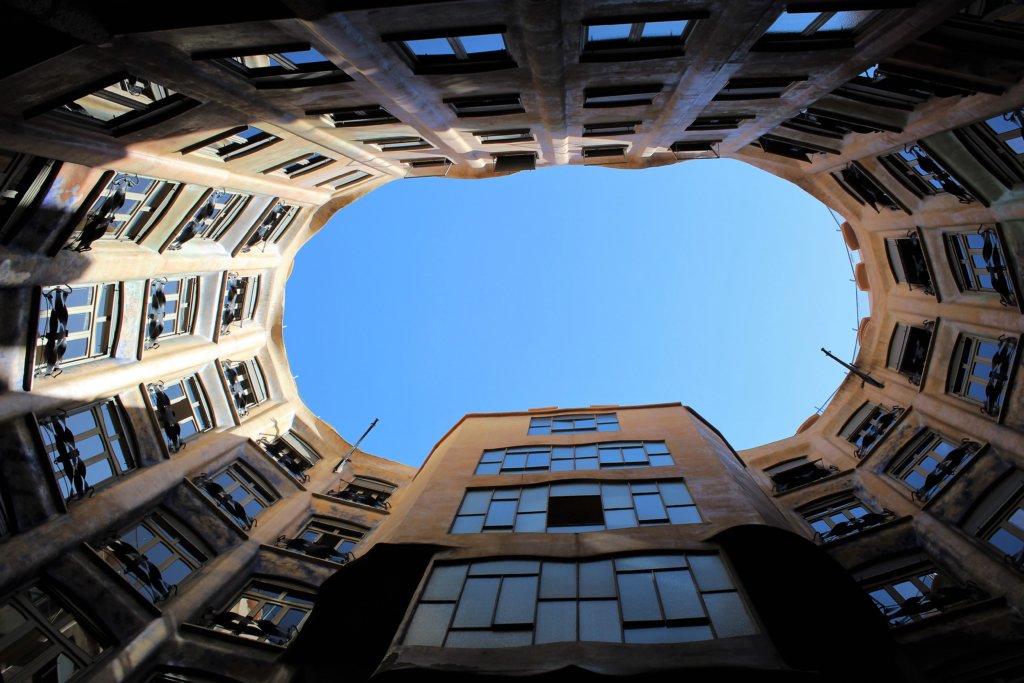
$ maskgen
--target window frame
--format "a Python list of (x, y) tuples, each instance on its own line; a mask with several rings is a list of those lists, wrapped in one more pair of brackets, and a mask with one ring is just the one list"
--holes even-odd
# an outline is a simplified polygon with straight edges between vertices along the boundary
[[(104, 282), (95, 284), (59, 285), (40, 288), (37, 300), (38, 322), (31, 352), (34, 377), (55, 377), (61, 374), (64, 366), (81, 364), (112, 356), (116, 353), (122, 315), (123, 282)], [(69, 303), (76, 289), (90, 291), (88, 302), (76, 305)], [(60, 323), (60, 317), (52, 318), (57, 301), (67, 308), (67, 323)], [(76, 356), (68, 356), (72, 343), (83, 338), (85, 342), (84, 353)], [(84, 330), (71, 330), (74, 325), (73, 316), (86, 316), (87, 326)], [(47, 347), (52, 344), (57, 360), (52, 369), (46, 359)], [(105, 329), (101, 342), (97, 342), (97, 333)], [(67, 345), (62, 353), (59, 349), (62, 340)]]
[[(1000, 223), (988, 225), (981, 225), (977, 231), (966, 232), (962, 231), (944, 233), (943, 237), (949, 263), (959, 290), (963, 292), (993, 293), (998, 295), (1001, 305), (1017, 307), (1017, 285), (1014, 278), (1015, 270), (1010, 264), (1003, 246), (1004, 242), (1001, 236)], [(971, 239), (978, 236), (982, 239), (982, 245), (971, 246)], [(983, 273), (977, 262), (979, 256), (985, 265)], [(983, 278), (988, 278), (990, 285), (985, 287)]]
[[(43, 636), (49, 644), (44, 653), (39, 653), (27, 664), (35, 666), (31, 669), (27, 667), (8, 674), (11, 681), (40, 680), (36, 677), (52, 671), (62, 655), (77, 668), (66, 681), (79, 681), (90, 668), (106, 657), (111, 648), (112, 641), (107, 633), (99, 628), (93, 621), (84, 617), (65, 597), (65, 593), (44, 582), (37, 582), (10, 593), (0, 604), (0, 611), (9, 608), (23, 618), (23, 623), (6, 635), (10, 644), (16, 644), (33, 633)], [(32, 592), (40, 593), (48, 608), (40, 607), (40, 600), (30, 596)], [(92, 641), (88, 650), (78, 643), (83, 637)], [(66, 636), (73, 629), (74, 635)], [(48, 614), (52, 610), (52, 619)]]
[(892, 519), (894, 515), (888, 508), (877, 512), (850, 489), (842, 492), (821, 498), (802, 506), (797, 509), (805, 524), (815, 532), (815, 539), (825, 543), (853, 536)]
[[(205, 432), (210, 431), (216, 427), (216, 421), (206, 389), (199, 373), (193, 373), (174, 380), (159, 380), (146, 386), (146, 397), (153, 415), (165, 436), (164, 443), (171, 454), (177, 453), (187, 445), (188, 441)], [(184, 436), (180, 436), (182, 423), (192, 422), (194, 431)], [(159, 400), (157, 391), (166, 394), (169, 401), (165, 409), (158, 408)], [(171, 398), (167, 393), (168, 388), (176, 384), (181, 396)], [(175, 418), (173, 424), (177, 429), (178, 437), (171, 437), (175, 430), (168, 421), (171, 417)], [(175, 408), (186, 402), (188, 408)]]
[[(48, 415), (36, 417), (37, 430), (42, 440), (44, 454), (50, 465), (57, 487), (66, 503), (74, 499), (80, 500), (92, 494), (97, 486), (107, 485), (139, 468), (138, 447), (121, 401), (117, 396)], [(71, 433), (75, 442), (73, 447), (66, 443), (67, 456), (62, 455), (56, 428), (53, 422), (58, 416), (63, 423), (62, 427)], [(75, 426), (68, 424), (68, 419), (87, 412), (91, 415), (94, 427), (82, 431), (74, 432)], [(106, 463), (110, 471), (109, 475), (89, 483), (88, 467), (102, 461)], [(100, 452), (83, 458), (80, 452), (86, 442), (96, 436), (103, 448)], [(82, 476), (83, 484), (81, 488), (73, 482), (78, 476)], [(109, 425), (104, 414), (105, 408), (109, 417)], [(115, 442), (120, 444), (120, 449), (114, 446)], [(84, 468), (84, 476), (78, 465)]]
[[(291, 89), (349, 82), (354, 80), (321, 52), (307, 42), (292, 43), (242, 48), (231, 48), (192, 53), (192, 61), (210, 61), (227, 70), (248, 80), (251, 85), (258, 89)], [(303, 52), (315, 52), (321, 59), (317, 61), (296, 62), (284, 55)], [(277, 61), (278, 65), (247, 65), (244, 58), (260, 58)]]
[(181, 221), (166, 243), (164, 250), (175, 251), (182, 249), (183, 245), (195, 238), (202, 238), (217, 241), (230, 229), (252, 200), (253, 195), (219, 188), (210, 190), (196, 203), (186, 219)]
[[(957, 339), (954, 351), (951, 355), (946, 389), (946, 393), (960, 398), (968, 402), (980, 405), (982, 413), (999, 421), (1008, 402), (1006, 400), (1010, 384), (1016, 375), (1018, 338), (1004, 335), (997, 338), (967, 333), (960, 333)], [(977, 352), (983, 344), (994, 345), (996, 349), (989, 360)], [(988, 375), (981, 385), (982, 376), (974, 373), (977, 365), (989, 365)], [(986, 396), (984, 400), (971, 394), (973, 386), (982, 386), (981, 392)], [(996, 368), (991, 361), (995, 361), (1001, 365), (1005, 362), (1006, 368), (993, 377)], [(998, 387), (997, 399), (991, 398), (989, 386)]]
[(515, 129), (484, 131), (476, 131), (472, 133), (477, 139), (479, 143), (484, 145), (495, 144), (512, 144), (520, 142), (535, 142), (535, 137), (529, 128), (523, 129)]
[[(863, 459), (891, 434), (906, 411), (901, 407), (896, 405), (889, 407), (880, 403), (865, 402), (851, 415), (838, 434), (856, 447), (855, 454), (858, 459)], [(870, 437), (870, 441), (863, 443)]]
[(521, 114), (526, 113), (520, 93), (506, 93), (504, 94), (446, 98), (441, 101), (450, 107), (458, 118), (465, 118), (499, 116)]
[(976, 201), (976, 195), (963, 182), (952, 175), (934, 155), (925, 151), (919, 143), (910, 145), (893, 153), (879, 156), (878, 161), (896, 180), (919, 199), (947, 194), (956, 197), (960, 204), (969, 204)]
[(313, 515), (293, 539), (279, 539), (279, 544), (289, 550), (339, 564), (345, 564), (352, 560), (352, 550), (366, 535), (368, 529), (337, 518), (321, 515)]
[[(559, 414), (540, 416), (531, 416), (530, 423), (528, 429), (528, 435), (545, 435), (562, 433), (599, 432), (619, 431), (619, 425), (617, 412)], [(572, 421), (572, 429), (553, 429), (556, 422), (566, 423)], [(589, 420), (594, 422), (594, 428), (576, 427), (576, 422), (584, 422)], [(600, 425), (612, 425), (616, 427), (602, 429)], [(547, 421), (547, 429), (544, 431), (544, 421)]]
[(902, 237), (885, 238), (884, 242), (891, 272), (896, 283), (901, 284), (907, 284), (911, 292), (918, 289), (928, 296), (936, 296), (934, 285), (935, 280), (933, 268), (929, 256), (925, 250), (923, 241), (918, 231), (910, 230)]
[(796, 83), (806, 81), (808, 77), (804, 75), (796, 76), (758, 77), (738, 77), (732, 78), (713, 96), (712, 101), (740, 101), (774, 99), (779, 98)]
[[(796, 3), (788, 3), (783, 11), (755, 44), (752, 51), (797, 51), (823, 49), (836, 49), (851, 48), (855, 46), (859, 37), (873, 26), (879, 24), (882, 17), (887, 14), (886, 9), (894, 8), (892, 4), (866, 8), (863, 2), (840, 2), (826, 10), (821, 10), (821, 3), (800, 4)], [(772, 27), (787, 14), (817, 14), (816, 18), (812, 19), (802, 31), (780, 31), (772, 32)], [(852, 11), (866, 11), (871, 13), (856, 24), (852, 29), (822, 30), (837, 14)], [(894, 6), (912, 6), (913, 2), (900, 2)]]
[[(314, 590), (271, 578), (254, 577), (247, 584), (228, 604), (225, 608), (214, 617), (210, 629), (231, 634), (239, 638), (284, 647), (291, 641), (308, 619), (313, 610), (316, 595)], [(282, 633), (279, 629), (280, 622), (293, 610), (304, 612), (298, 622)], [(245, 615), (235, 611), (247, 600), (255, 605), (247, 608)], [(268, 605), (275, 606), (268, 614), (264, 611)], [(270, 630), (272, 625), (276, 631)]]
[(236, 273), (228, 272), (225, 276), (224, 289), (220, 304), (220, 326), (219, 336), (226, 336), (230, 334), (230, 326), (237, 323), (239, 327), (243, 327), (244, 322), (254, 320), (259, 301), (261, 280), (262, 276), (258, 274), (252, 275), (240, 275)]
[[(180, 150), (181, 155), (195, 154), (203, 158), (221, 162), (229, 162), (269, 148), (283, 139), (250, 124), (231, 128)], [(242, 135), (250, 130), (256, 131), (249, 136)]]
[[(222, 360), (220, 364), (221, 377), (230, 402), (237, 417), (241, 419), (248, 417), (251, 409), (270, 400), (270, 392), (265, 373), (258, 358), (255, 356), (244, 361)], [(235, 375), (234, 380), (228, 375), (232, 371)]]
[[(272, 439), (262, 436), (257, 442), (264, 453), (288, 472), (295, 479), (300, 482), (305, 483), (309, 481), (309, 476), (305, 472), (315, 466), (323, 457), (303, 439), (292, 431), (288, 430)], [(283, 445), (284, 451), (277, 448)]]
[[(257, 525), (259, 515), (280, 500), (281, 496), (253, 467), (238, 459), (212, 475), (203, 473), (193, 479), (193, 483), (202, 490), (206, 498), (229, 518), (241, 530), (246, 531)], [(243, 493), (238, 496), (232, 494), (240, 489)], [(255, 515), (250, 513), (249, 506), (253, 506)]]
[[(556, 482), (526, 486), (468, 489), (449, 527), (449, 534), (503, 533), (578, 533), (668, 525), (702, 524), (704, 520), (683, 478), (603, 481), (597, 480), (560, 480)], [(572, 519), (580, 513), (588, 519)]]
[(329, 491), (326, 495), (341, 500), (380, 511), (386, 511), (390, 509), (389, 499), (394, 494), (398, 487), (388, 482), (370, 477), (356, 476), (349, 482), (341, 481), (346, 486)]
[(645, 106), (653, 105), (654, 101), (664, 90), (664, 84), (658, 83), (646, 83), (642, 84), (593, 87), (586, 87), (583, 91), (583, 108), (615, 108)]
[[(338, 175), (316, 184), (316, 187), (332, 186), (332, 190), (337, 192), (353, 186), (375, 177), (374, 174), (362, 169), (352, 169), (342, 174)], [(344, 181), (339, 183), (338, 181)]]
[(910, 490), (912, 499), (925, 503), (942, 493), (979, 454), (982, 446), (966, 438), (957, 441), (931, 428), (923, 428), (892, 459), (885, 472), (889, 476)]
[(922, 388), (928, 368), (933, 348), (935, 321), (928, 320), (919, 325), (911, 325), (900, 322), (895, 323), (888, 348), (887, 367), (906, 377), (911, 384)]
[(309, 116), (319, 116), (327, 123), (335, 127), (357, 127), (381, 125), (400, 123), (400, 120), (381, 105), (371, 104), (361, 106), (306, 110), (305, 114)]
[[(665, 441), (611, 441), (568, 445), (547, 445), (523, 446), (484, 450), (474, 470), (474, 475), (483, 476), (548, 471), (588, 471), (606, 469), (643, 468), (650, 467), (671, 466), (676, 464)], [(540, 456), (531, 464), (531, 455)], [(637, 448), (642, 453), (643, 458), (638, 457)], [(626, 450), (634, 451), (627, 455)], [(521, 461), (522, 466), (515, 465)]]
[[(118, 533), (96, 543), (94, 548), (117, 573), (144, 597), (154, 604), (164, 602), (178, 593), (178, 586), (203, 566), (213, 555), (181, 522), (165, 512), (159, 510), (150, 513)], [(189, 571), (175, 583), (169, 583), (163, 577), (163, 573), (179, 562)], [(157, 565), (147, 554), (159, 545), (167, 551)], [(149, 540), (141, 543), (138, 539), (139, 528), (144, 528), (150, 536)], [(133, 542), (125, 539), (132, 532), (137, 533)]]
[[(159, 348), (159, 340), (173, 337), (193, 335), (198, 317), (198, 303), (200, 299), (201, 288), (200, 275), (184, 275), (179, 277), (165, 277), (155, 278), (149, 281), (147, 291), (148, 308), (144, 314), (143, 328), (144, 350)], [(166, 293), (167, 284), (176, 283), (175, 292)], [(162, 304), (154, 291), (154, 287), (161, 287)], [(170, 314), (166, 314), (166, 308), (173, 303), (175, 310)], [(166, 324), (167, 319), (171, 322), (169, 331)], [(154, 337), (153, 335), (158, 329), (159, 333)]]
[[(695, 11), (642, 15), (591, 17), (582, 20), (580, 28), (580, 62), (610, 62), (673, 58), (685, 55), (685, 47), (700, 20), (709, 18), (709, 11)], [(685, 25), (678, 36), (642, 36), (647, 24), (674, 23), (685, 20)], [(629, 24), (628, 37), (611, 39), (592, 39), (590, 28), (604, 26), (624, 26)]]
[[(1007, 188), (1011, 189), (1024, 182), (1024, 109), (1016, 109), (952, 131), (957, 139), (971, 152), (972, 156)], [(1017, 126), (1001, 132), (997, 131), (989, 122), (1000, 119)], [(1017, 151), (1008, 143), (1015, 138), (1020, 138), (1021, 152)]]
[[(89, 209), (85, 220), (69, 241), (69, 245), (77, 243), (73, 248), (77, 251), (88, 251), (95, 240), (142, 242), (148, 234), (151, 227), (156, 224), (177, 198), (183, 183), (123, 172), (114, 172)], [(132, 191), (135, 187), (148, 181), (148, 185), (140, 191)], [(124, 198), (118, 197), (120, 186), (124, 186)], [(97, 235), (98, 229), (105, 226), (104, 233)], [(130, 202), (135, 203), (126, 210), (125, 206)]]
[[(430, 30), (385, 34), (380, 37), (382, 41), (390, 44), (417, 75), (457, 74), (482, 72), (513, 68), (518, 67), (508, 47), (507, 27), (503, 25), (491, 25), (456, 29)], [(496, 35), (501, 36), (502, 46), (500, 50), (473, 52), (467, 51), (463, 39), (479, 36), (491, 36)], [(408, 43), (422, 40), (447, 40), (452, 54), (430, 55), (417, 53)]]

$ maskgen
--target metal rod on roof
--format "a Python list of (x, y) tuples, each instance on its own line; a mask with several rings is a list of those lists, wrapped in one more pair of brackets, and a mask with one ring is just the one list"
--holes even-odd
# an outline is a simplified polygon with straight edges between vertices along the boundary
[(361, 435), (357, 441), (334, 469), (335, 473), (340, 472), (344, 466), (346, 464), (357, 449), (363, 440), (375, 426), (379, 420), (378, 418), (374, 418), (373, 422), (369, 426), (366, 431)]
[(878, 388), (884, 388), (885, 384), (873, 378), (869, 374), (862, 371), (855, 366), (836, 357), (824, 348), (819, 349), (826, 355), (845, 367), (851, 372), (862, 379), (863, 382), (869, 383)]

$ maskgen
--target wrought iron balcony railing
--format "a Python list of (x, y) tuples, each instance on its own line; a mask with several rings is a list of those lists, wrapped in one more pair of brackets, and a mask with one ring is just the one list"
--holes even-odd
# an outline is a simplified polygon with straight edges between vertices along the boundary
[(244, 506), (236, 500), (218, 483), (212, 480), (209, 474), (204, 472), (193, 478), (192, 482), (207, 493), (221, 509), (225, 512), (243, 529), (248, 530), (257, 525), (257, 520), (249, 516)]

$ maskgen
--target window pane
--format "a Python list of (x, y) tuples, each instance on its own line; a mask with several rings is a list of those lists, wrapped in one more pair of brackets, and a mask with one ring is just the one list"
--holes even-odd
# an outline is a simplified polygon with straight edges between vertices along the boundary
[(608, 529), (630, 528), (638, 526), (638, 524), (634, 510), (632, 508), (628, 509), (605, 510), (605, 527)]
[(642, 38), (673, 37), (681, 36), (686, 27), (687, 23), (685, 20), (674, 20), (670, 21), (645, 22), (642, 34)]
[(707, 609), (718, 638), (724, 638), (746, 635), (755, 633), (756, 629), (738, 594), (734, 592), (705, 594), (704, 598)]
[(450, 532), (454, 534), (475, 533), (481, 533), (483, 529), (484, 515), (474, 515), (472, 516), (463, 516), (457, 517)]
[(438, 566), (434, 568), (423, 595), (423, 600), (453, 600), (457, 599), (468, 569), (466, 565), (459, 566)]
[(436, 604), (426, 603), (418, 606), (411, 622), (405, 638), (405, 643), (411, 645), (441, 646), (454, 608), (454, 604)]
[(463, 502), (459, 510), (459, 515), (470, 514), (482, 514), (486, 512), (490, 501), (490, 491), (468, 491), (465, 495)]
[(544, 562), (542, 566), (540, 592), (540, 598), (576, 598), (576, 563)]
[(502, 582), (494, 620), (494, 625), (506, 625), (529, 624), (533, 623), (538, 581), (537, 576), (505, 577)]
[(530, 533), (537, 533), (546, 531), (546, 518), (547, 516), (545, 512), (536, 512), (517, 515), (514, 529), (515, 532)]
[(412, 53), (418, 56), (439, 55), (454, 55), (454, 52), (447, 38), (435, 38), (433, 39), (410, 40), (405, 41), (405, 45), (409, 48)]
[(768, 33), (800, 33), (806, 29), (820, 14), (816, 12), (804, 13), (792, 13), (784, 12), (771, 26), (768, 30)]
[(580, 641), (617, 642), (622, 641), (617, 600), (602, 600), (600, 601), (583, 601), (579, 603), (580, 617)]
[(649, 644), (688, 642), (713, 639), (710, 627), (704, 626), (674, 626), (668, 627), (630, 628), (625, 630), (625, 642), (630, 643), (651, 643)]
[(612, 563), (611, 559), (593, 562), (584, 562), (579, 565), (579, 594), (581, 598), (604, 597), (615, 597), (615, 589)]
[(466, 580), (464, 589), (453, 624), (454, 627), (490, 627), (500, 582), (499, 578), (475, 578), (471, 577)]
[(653, 579), (650, 572), (641, 572), (639, 573), (620, 573), (617, 577), (622, 609), (622, 617), (625, 623), (631, 622), (660, 621), (662, 617), (657, 597), (655, 593)]
[(720, 558), (715, 555), (690, 555), (689, 560), (691, 569), (699, 586), (702, 591), (732, 590), (734, 587)]
[(555, 601), (553, 602), (542, 602), (538, 604), (535, 640), (536, 644), (555, 642), (576, 641), (576, 603), (572, 601)]
[(468, 54), (505, 50), (505, 44), (501, 34), (485, 34), (487, 35), (466, 36), (462, 37), (461, 40), (464, 50)]
[(632, 25), (630, 24), (617, 24), (611, 25), (591, 26), (587, 27), (587, 40), (592, 41), (615, 40), (622, 40), (628, 38)]
[(705, 615), (699, 599), (698, 594), (690, 573), (684, 570), (669, 570), (667, 571), (658, 571), (654, 573), (659, 593), (661, 597), (666, 620), (679, 619), (698, 618)]

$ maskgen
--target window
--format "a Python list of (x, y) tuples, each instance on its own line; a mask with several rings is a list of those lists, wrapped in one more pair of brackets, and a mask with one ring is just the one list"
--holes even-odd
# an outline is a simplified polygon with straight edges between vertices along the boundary
[(988, 119), (981, 123), (954, 131), (955, 135), (973, 154), (986, 169), (1008, 188), (1024, 182), (1024, 135), (1021, 130), (1024, 125), (1024, 109), (1018, 109)]
[(211, 191), (204, 201), (199, 202), (176, 236), (167, 248), (171, 250), (180, 250), (185, 243), (196, 237), (208, 238), (217, 240), (226, 232), (251, 199), (251, 195), (226, 191), (221, 189)]
[[(584, 159), (597, 159), (601, 160), (618, 158), (623, 161), (628, 145), (609, 145), (607, 146), (601, 146), (583, 147), (581, 151)], [(603, 163), (611, 163), (610, 161)]]
[(977, 232), (949, 233), (944, 236), (948, 255), (955, 278), (961, 291), (992, 292), (999, 294), (1000, 302), (1006, 305), (1016, 305), (1017, 299), (1008, 264), (996, 226), (981, 226)]
[(662, 89), (662, 84), (644, 84), (633, 86), (623, 86), (588, 88), (584, 89), (584, 108), (605, 108), (650, 105)]
[(321, 458), (306, 442), (290, 431), (271, 440), (261, 438), (259, 442), (261, 447), (272, 459), (283, 467), (298, 480), (305, 482), (310, 478), (304, 473), (317, 463)]
[(360, 170), (352, 170), (324, 181), (317, 183), (316, 187), (331, 187), (335, 192), (359, 183), (373, 176), (368, 172)]
[(930, 75), (927, 81), (890, 72), (888, 68), (876, 66), (867, 70), (864, 75), (857, 76), (833, 91), (833, 95), (862, 103), (904, 111), (911, 111), (918, 105), (935, 96), (943, 97), (973, 94), (973, 90), (952, 86), (947, 83), (936, 83), (934, 75)]
[(4, 627), (4, 637), (0, 644), (0, 674), (7, 683), (60, 682), (69, 681), (98, 661), (107, 646), (103, 638), (79, 618), (54, 591), (34, 585), (13, 593), (0, 607), (0, 622)]
[(391, 34), (382, 36), (382, 41), (394, 43), (416, 74), (440, 74), (481, 72), (515, 67), (516, 63), (507, 49), (504, 26), (488, 26), (470, 29), (418, 32), (403, 34)]
[(198, 544), (188, 539), (172, 522), (170, 518), (161, 513), (152, 513), (139, 523), (102, 543), (99, 548), (109, 564), (129, 581), (136, 590), (153, 603), (165, 601), (173, 594), (177, 594), (178, 585), (208, 560), (208, 554), (199, 549)]
[(698, 117), (687, 127), (686, 131), (697, 131), (726, 130), (737, 129), (745, 120), (749, 120), (756, 117), (751, 114), (739, 114), (741, 115), (711, 116)]
[(767, 134), (761, 136), (751, 144), (767, 153), (809, 163), (811, 154), (838, 154), (838, 150), (803, 141), (797, 141), (774, 135)]
[(876, 212), (880, 212), (879, 206), (892, 210), (902, 210), (909, 214), (909, 210), (860, 164), (852, 161), (847, 167), (838, 172), (832, 172), (832, 177), (840, 186), (844, 190), (859, 203), (870, 205)]
[(353, 80), (317, 50), (304, 42), (270, 47), (260, 47), (211, 51), (193, 54), (195, 60), (213, 59), (220, 65), (247, 78), (254, 87), (262, 89), (295, 88), (346, 82)]
[(503, 130), (476, 132), (473, 133), (478, 139), (481, 144), (492, 144), (522, 142), (534, 142), (534, 137), (529, 129), (515, 129), (513, 130)]
[(200, 104), (194, 100), (154, 82), (131, 75), (124, 75), (92, 86), (60, 101), (55, 105), (49, 104), (26, 111), (26, 117), (32, 117), (44, 113), (57, 119), (117, 136), (123, 135), (167, 119)]
[(737, 78), (730, 79), (726, 85), (712, 98), (717, 101), (752, 100), (779, 98), (787, 88), (797, 81), (807, 80), (802, 76), (795, 76), (791, 77)]
[(158, 278), (151, 281), (149, 293), (149, 307), (147, 315), (146, 336), (146, 349), (159, 348), (159, 339), (175, 336), (192, 334), (196, 320), (199, 285), (198, 276), (186, 276), (178, 278)]
[(396, 487), (385, 482), (361, 477), (355, 477), (352, 482), (347, 484), (343, 489), (328, 492), (328, 495), (339, 499), (364, 505), (382, 510), (390, 509), (388, 499), (394, 492)]
[(913, 491), (913, 498), (923, 502), (928, 501), (956, 476), (974, 457), (980, 449), (980, 445), (964, 438), (960, 443), (927, 428), (914, 438), (897, 456), (888, 470), (889, 474), (899, 480)]
[(853, 38), (878, 12), (871, 10), (819, 11), (801, 11), (796, 7), (783, 12), (769, 28), (757, 45), (757, 49), (803, 49), (852, 47), (854, 43)]
[(643, 122), (638, 121), (626, 121), (628, 122), (605, 123), (598, 123), (584, 124), (583, 133), (583, 137), (592, 137), (630, 135), (636, 133), (636, 127)]
[(253, 126), (249, 125), (234, 128), (180, 150), (182, 154), (196, 153), (201, 156), (221, 161), (228, 161), (248, 155), (256, 151), (268, 148), (282, 139)]
[(946, 193), (956, 196), (960, 203), (969, 203), (975, 200), (963, 185), (949, 174), (934, 158), (926, 153), (917, 144), (896, 153), (879, 157), (879, 161), (898, 181), (919, 198)]
[(800, 487), (831, 475), (839, 471), (835, 465), (823, 466), (821, 459), (810, 461), (805, 455), (765, 469), (773, 484), (772, 488), (774, 493), (782, 493)]
[(497, 95), (474, 97), (449, 98), (442, 101), (450, 106), (458, 117), (468, 117), (491, 116), (525, 113), (519, 94)]
[(61, 165), (58, 161), (0, 149), (0, 244), (9, 245), (19, 242), (19, 231), (32, 207), (48, 190)]
[(107, 481), (126, 474), (137, 466), (130, 439), (126, 435), (124, 414), (116, 398), (103, 401), (38, 419), (48, 459), (52, 464), (62, 495), (69, 501), (91, 495), (95, 487)]
[(137, 241), (143, 237), (147, 229), (172, 202), (180, 185), (179, 183), (125, 173), (116, 173), (89, 210), (82, 228), (72, 236), (71, 245), (77, 251), (88, 251), (97, 239), (121, 239)]
[(865, 457), (889, 432), (903, 413), (903, 409), (898, 406), (887, 407), (880, 404), (866, 403), (846, 422), (839, 435), (856, 446), (856, 454), (859, 459)]
[(527, 153), (501, 153), (491, 154), (495, 164), (493, 169), (495, 173), (507, 172), (512, 173), (527, 170), (535, 170), (537, 159), (536, 151)]
[(547, 485), (514, 488), (472, 489), (466, 493), (451, 529), (452, 534), (491, 532), (528, 532), (573, 533), (654, 525), (700, 523), (702, 520), (684, 482), (680, 480), (668, 481), (618, 482), (563, 482)]
[(783, 127), (834, 139), (840, 139), (851, 133), (865, 134), (884, 131), (901, 132), (899, 126), (878, 123), (850, 116), (844, 113), (839, 113), (813, 108), (808, 108), (782, 124)]
[(561, 471), (605, 469), (631, 467), (666, 466), (674, 464), (665, 442), (655, 441), (639, 442), (605, 442), (597, 444), (588, 444), (560, 446), (529, 446), (484, 451), (475, 471), (476, 475), (518, 473), (530, 471)]
[(914, 326), (896, 323), (890, 344), (887, 367), (894, 370), (908, 378), (913, 385), (921, 385), (932, 337), (933, 321), (929, 321), (923, 326)]
[(236, 461), (218, 474), (211, 476), (204, 473), (194, 479), (193, 483), (204, 491), (218, 507), (230, 516), (238, 526), (244, 529), (251, 529), (256, 523), (256, 518), (262, 510), (272, 505), (279, 497), (250, 467), (240, 461)]
[(912, 291), (917, 286), (927, 294), (934, 295), (933, 281), (927, 260), (916, 232), (910, 231), (905, 238), (890, 238), (885, 240), (886, 248), (893, 274), (897, 283), (907, 283)]
[(610, 431), (618, 431), (619, 427), (616, 413), (603, 413), (594, 415), (559, 415), (548, 417), (535, 417), (531, 418), (528, 434), (532, 435), (595, 431), (605, 432)]
[(254, 580), (228, 608), (214, 617), (211, 626), (215, 630), (227, 632), (242, 638), (283, 646), (287, 644), (301, 628), (312, 611), (315, 598), (313, 594), (305, 590), (289, 588), (266, 581)]
[(256, 306), (259, 292), (260, 276), (240, 276), (228, 272), (225, 285), (225, 292), (221, 318), (221, 336), (229, 334), (229, 326), (234, 323), (242, 324), (246, 320), (254, 319)]
[(951, 366), (947, 391), (968, 401), (979, 404), (983, 413), (998, 418), (1002, 409), (1011, 373), (1015, 363), (1016, 340), (1010, 336), (997, 339), (961, 334), (958, 339)]
[(932, 617), (953, 607), (985, 597), (980, 590), (972, 586), (960, 585), (942, 572), (926, 557), (919, 555), (885, 562), (858, 573), (874, 573), (870, 578), (862, 578), (861, 583), (891, 626), (900, 626), (917, 622)]
[(419, 137), (390, 137), (367, 140), (363, 143), (375, 146), (381, 151), (405, 151), (425, 149), (431, 149), (431, 144), (425, 140)]
[(682, 14), (636, 17), (596, 18), (583, 21), (582, 49), (581, 62), (622, 61), (674, 57), (682, 56), (685, 43), (692, 32), (697, 19), (707, 17), (707, 13)]
[(277, 242), (281, 239), (298, 212), (298, 208), (284, 203), (278, 200), (273, 203), (261, 217), (258, 224), (248, 237), (240, 252), (248, 254), (257, 244), (265, 247), (268, 242)]
[(45, 287), (42, 291), (39, 314), (38, 332), (35, 345), (35, 376), (58, 376), (64, 364), (95, 359), (110, 355), (114, 346), (114, 336), (120, 311), (120, 284), (107, 284)]
[(222, 373), (235, 409), (240, 418), (248, 416), (249, 409), (264, 402), (268, 399), (268, 392), (265, 377), (257, 360), (254, 358), (243, 362), (225, 361), (221, 363)]
[(169, 450), (174, 454), (186, 445), (187, 440), (197, 434), (211, 429), (213, 425), (210, 409), (199, 377), (195, 374), (179, 380), (168, 382), (156, 382), (148, 386), (148, 393), (151, 406), (157, 416), (160, 426), (164, 431)]
[(276, 165), (262, 171), (263, 174), (275, 173), (290, 178), (295, 178), (307, 174), (334, 163), (336, 160), (318, 153), (308, 153), (301, 156)]
[(366, 531), (327, 517), (315, 517), (309, 522), (298, 536), (292, 539), (279, 540), (279, 544), (290, 550), (341, 564), (351, 561), (351, 551), (364, 535)]
[(720, 145), (721, 139), (716, 140), (696, 141), (677, 141), (671, 144), (669, 150), (675, 154), (713, 154), (717, 157), (716, 145)]
[(801, 508), (800, 512), (809, 526), (815, 530), (817, 537), (826, 542), (849, 536), (891, 519), (893, 515), (891, 511), (874, 512), (852, 493), (842, 493), (810, 504)]
[(558, 642), (676, 643), (749, 635), (757, 630), (721, 559), (715, 555), (665, 553), (661, 555), (642, 555), (581, 562), (527, 559), (478, 561), (466, 564), (434, 564), (404, 635), (404, 644), (461, 648), (509, 647)]
[(306, 111), (306, 115), (322, 115), (326, 121), (336, 127), (349, 127), (368, 126), (396, 123), (400, 121), (384, 108), (378, 105), (363, 105), (365, 106), (324, 110), (312, 110)]

